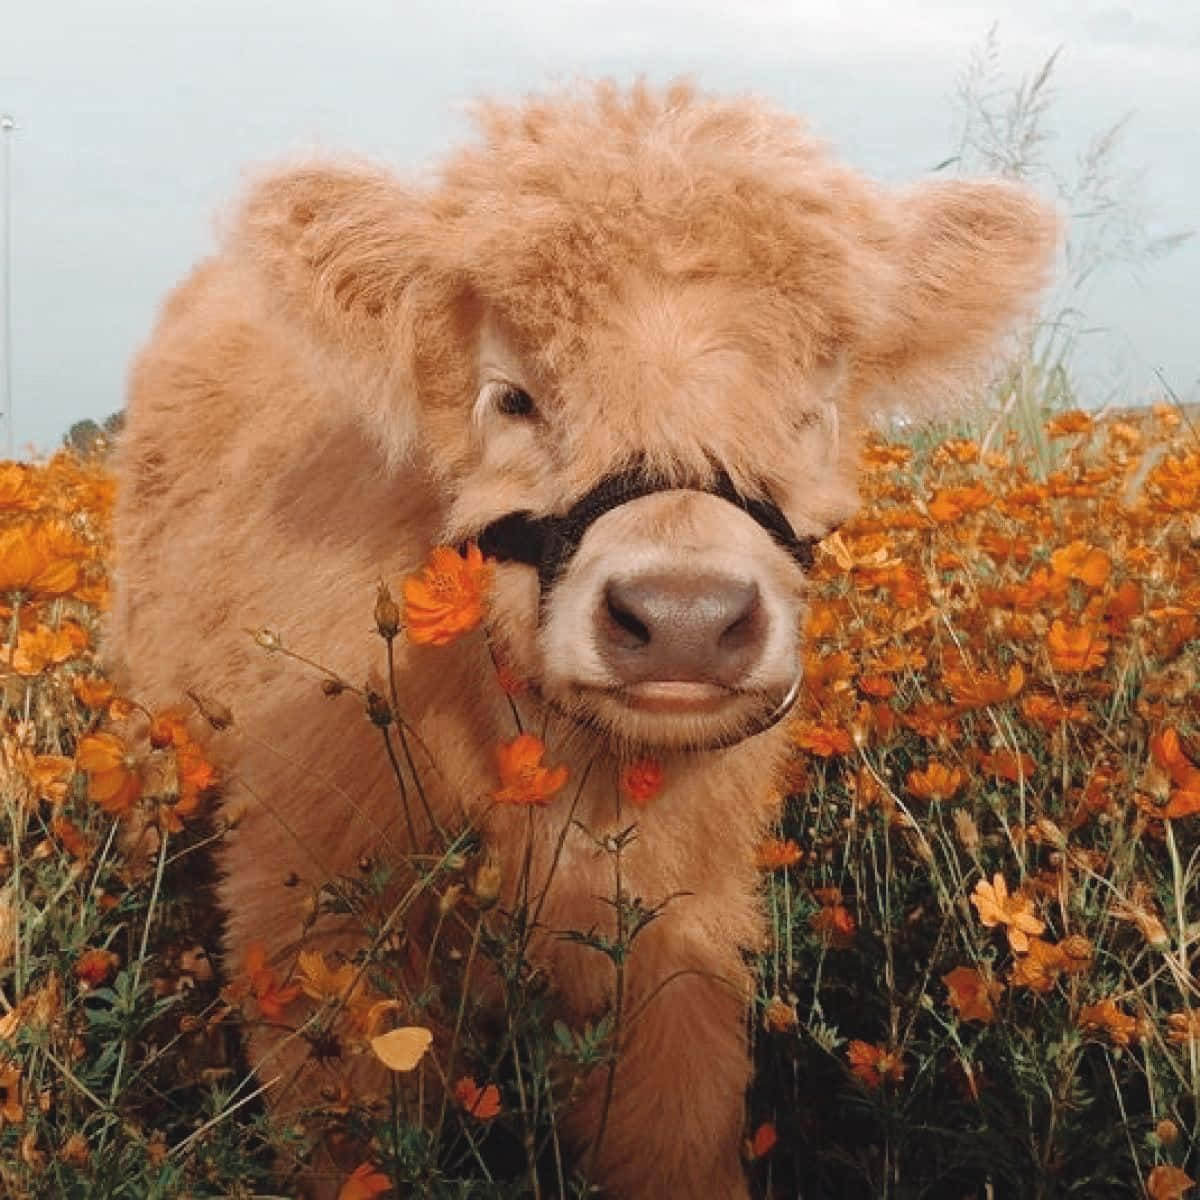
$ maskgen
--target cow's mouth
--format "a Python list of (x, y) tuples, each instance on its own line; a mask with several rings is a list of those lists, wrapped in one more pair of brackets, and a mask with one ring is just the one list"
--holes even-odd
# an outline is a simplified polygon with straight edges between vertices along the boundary
[(676, 680), (649, 680), (624, 687), (611, 694), (632, 709), (644, 713), (688, 714), (716, 713), (727, 706), (737, 696), (731, 689), (712, 683)]
[(608, 688), (582, 684), (570, 689), (567, 696), (541, 696), (559, 714), (627, 746), (642, 746), (648, 750), (709, 751), (732, 746), (764, 732), (779, 723), (791, 709), (800, 690), (799, 675), (786, 689), (758, 690), (735, 689), (714, 683), (672, 680), (652, 680)]

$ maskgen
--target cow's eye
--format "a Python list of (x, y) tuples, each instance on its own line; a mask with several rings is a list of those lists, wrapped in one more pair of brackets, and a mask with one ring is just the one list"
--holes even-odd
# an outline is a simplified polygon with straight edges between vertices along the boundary
[(528, 417), (535, 414), (535, 405), (533, 400), (527, 392), (520, 388), (513, 386), (506, 386), (497, 399), (496, 404), (499, 412), (507, 416), (522, 417)]

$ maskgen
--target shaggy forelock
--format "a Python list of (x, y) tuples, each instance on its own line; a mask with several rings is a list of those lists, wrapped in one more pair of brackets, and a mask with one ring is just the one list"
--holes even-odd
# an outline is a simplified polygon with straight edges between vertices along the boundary
[(864, 319), (862, 290), (848, 287), (853, 272), (865, 270), (853, 214), (869, 209), (869, 184), (832, 164), (801, 122), (752, 100), (709, 99), (683, 84), (657, 94), (642, 84), (625, 93), (605, 83), (512, 106), (493, 102), (475, 108), (483, 141), (451, 157), (442, 174), (436, 203), (464, 273), (483, 297), (499, 306), (514, 327), (527, 333), (546, 371), (557, 376), (578, 354), (581, 337), (618, 304), (630, 276), (720, 281), (755, 291), (764, 331), (790, 328), (794, 354), (811, 363), (827, 357)]

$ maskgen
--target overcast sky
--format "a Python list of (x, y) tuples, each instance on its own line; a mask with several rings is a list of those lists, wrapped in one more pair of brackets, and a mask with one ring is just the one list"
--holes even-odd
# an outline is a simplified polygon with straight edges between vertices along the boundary
[[(756, 91), (805, 116), (847, 162), (888, 181), (917, 179), (954, 150), (956, 81), (992, 22), (998, 23), (1002, 64), (1014, 80), (1029, 74), (1060, 44), (1065, 47), (1056, 78), (1053, 159), (1064, 172), (1094, 134), (1132, 111), (1120, 162), (1145, 169), (1142, 198), (1151, 236), (1200, 226), (1200, 6), (1193, 0), (992, 0), (421, 0), (112, 0), (33, 3), (23, 0), (0, 13), (0, 112), (11, 112), (21, 127), (12, 137), (12, 330), (16, 441), (51, 448), (74, 419), (105, 416), (122, 405), (126, 370), (167, 288), (213, 245), (215, 223), (248, 165), (316, 146), (365, 153), (408, 169), (432, 161), (468, 128), (458, 106), (478, 92), (520, 93), (579, 75), (646, 76), (657, 82), (686, 73), (711, 90)], [(1113, 388), (1143, 396), (1157, 386), (1156, 367), (1180, 395), (1198, 399), (1200, 371), (1200, 240), (1191, 241), (1166, 259), (1135, 272), (1121, 268), (1096, 281), (1084, 301), (1091, 325), (1082, 363), (1088, 394), (1097, 403)]]

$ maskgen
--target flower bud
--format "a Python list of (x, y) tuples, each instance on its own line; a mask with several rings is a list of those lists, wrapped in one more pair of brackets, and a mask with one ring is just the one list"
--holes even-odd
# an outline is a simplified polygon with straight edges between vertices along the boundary
[(398, 635), (400, 628), (400, 611), (385, 582), (379, 581), (374, 612), (374, 618), (378, 632), (384, 638), (390, 641)]
[(475, 873), (472, 888), (472, 893), (478, 908), (487, 909), (495, 904), (499, 896), (502, 879), (502, 873), (498, 864), (489, 860), (482, 863)]

